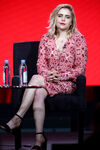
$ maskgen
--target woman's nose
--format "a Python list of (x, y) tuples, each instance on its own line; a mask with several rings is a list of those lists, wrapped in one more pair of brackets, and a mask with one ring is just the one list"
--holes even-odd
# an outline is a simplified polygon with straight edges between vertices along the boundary
[(63, 21), (65, 21), (65, 17), (63, 15), (62, 20)]

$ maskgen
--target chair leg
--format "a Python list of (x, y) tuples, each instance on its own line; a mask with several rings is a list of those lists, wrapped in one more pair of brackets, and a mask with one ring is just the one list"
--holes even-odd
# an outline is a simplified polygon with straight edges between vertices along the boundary
[(82, 143), (84, 139), (84, 112), (79, 112), (79, 120), (78, 133), (78, 144), (82, 144)]
[(21, 128), (19, 126), (17, 129), (16, 127), (15, 136), (15, 150), (17, 150), (21, 148)]

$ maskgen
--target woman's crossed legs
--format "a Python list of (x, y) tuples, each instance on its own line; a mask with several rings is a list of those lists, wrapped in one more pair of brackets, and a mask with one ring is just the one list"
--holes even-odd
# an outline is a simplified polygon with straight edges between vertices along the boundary
[[(45, 88), (44, 78), (42, 76), (38, 75), (34, 75), (33, 77), (32, 75), (31, 81), (30, 79), (29, 85), (36, 86), (41, 86), (44, 88), (29, 88), (25, 89), (24, 95), (23, 96), (21, 105), (17, 113), (19, 116), (23, 118), (25, 114), (28, 110), (31, 104), (33, 104), (33, 112), (35, 124), (36, 129), (36, 133), (41, 132), (43, 132), (43, 127), (45, 115), (45, 105), (44, 101), (48, 94)], [(21, 122), (21, 120), (16, 114), (7, 124), (11, 130), (12, 129), (13, 129), (19, 126)], [(42, 135), (40, 134), (38, 134), (36, 135), (35, 144), (41, 146), (41, 143), (45, 142), (44, 141), (44, 139)]]

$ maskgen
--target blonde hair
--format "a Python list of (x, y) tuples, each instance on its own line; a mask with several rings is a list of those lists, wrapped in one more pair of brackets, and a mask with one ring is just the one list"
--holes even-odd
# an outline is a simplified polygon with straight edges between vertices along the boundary
[(57, 28), (55, 24), (55, 19), (60, 9), (65, 8), (69, 9), (71, 13), (72, 21), (72, 25), (70, 26), (68, 32), (67, 30), (67, 35), (69, 39), (75, 31), (76, 33), (76, 19), (74, 11), (71, 5), (67, 4), (61, 4), (59, 5), (54, 9), (50, 15), (49, 24), (49, 28), (48, 26), (49, 30), (49, 37), (52, 38), (52, 35), (57, 34)]

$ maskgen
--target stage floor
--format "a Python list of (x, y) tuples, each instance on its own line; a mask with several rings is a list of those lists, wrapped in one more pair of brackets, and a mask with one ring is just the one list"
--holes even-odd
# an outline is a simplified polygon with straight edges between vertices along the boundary
[[(47, 146), (47, 150), (53, 150), (53, 146), (59, 144), (67, 145), (68, 144), (77, 144), (78, 139), (77, 137), (77, 133), (75, 132), (71, 133), (63, 132), (56, 133), (56, 132), (54, 133), (46, 133), (46, 136), (48, 140)], [(0, 150), (12, 150), (16, 149), (14, 147), (14, 138), (13, 136), (9, 134), (5, 134), (4, 132), (0, 132)], [(19, 150), (31, 150), (31, 148), (34, 144), (34, 133), (30, 132), (23, 132), (22, 135), (22, 148)], [(88, 138), (91, 134), (91, 131), (88, 132), (87, 130), (84, 135), (84, 139)]]

